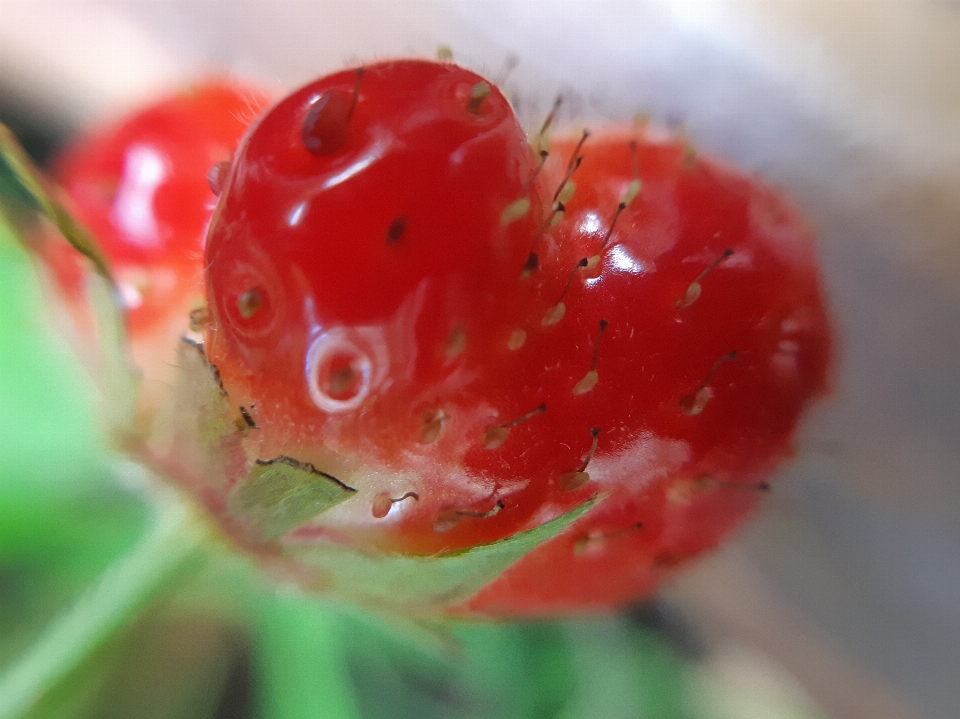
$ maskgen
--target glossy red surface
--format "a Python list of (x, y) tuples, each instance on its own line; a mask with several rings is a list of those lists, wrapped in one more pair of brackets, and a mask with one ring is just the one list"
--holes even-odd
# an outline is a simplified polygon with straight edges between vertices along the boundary
[[(282, 101), (245, 139), (227, 182), (206, 251), (212, 318), (207, 345), (234, 403), (254, 408), (260, 458), (293, 455), (359, 489), (355, 496), (293, 534), (298, 542), (336, 532), (361, 546), (424, 554), (495, 541), (541, 524), (599, 493), (605, 500), (564, 534), (531, 553), (474, 598), (467, 610), (485, 613), (535, 613), (608, 605), (647, 593), (665, 570), (716, 543), (758, 500), (773, 469), (790, 454), (790, 438), (805, 405), (826, 389), (831, 343), (809, 231), (792, 208), (754, 180), (690, 151), (682, 141), (641, 128), (601, 129), (586, 141), (565, 214), (551, 230), (552, 201), (568, 170), (577, 138), (558, 138), (542, 172), (508, 104), (495, 88), (477, 104), (471, 100), (483, 79), (454, 65), (405, 60), (367, 67), (343, 149), (328, 156), (304, 148), (303, 123), (317, 99), (332, 91), (352, 92), (357, 74), (351, 70), (318, 81)], [(612, 225), (621, 199), (628, 205)], [(383, 497), (407, 499), (385, 506)]]
[(130, 326), (135, 337), (167, 319), (172, 311), (181, 309), (186, 296), (196, 303), (202, 299), (201, 256), (206, 227), (216, 201), (206, 178), (212, 165), (228, 160), (251, 120), (270, 103), (268, 96), (259, 90), (226, 81), (211, 81), (192, 87), (138, 111), (113, 124), (76, 138), (55, 162), (56, 175), (70, 199), (77, 218), (93, 232), (114, 267), (128, 305)]

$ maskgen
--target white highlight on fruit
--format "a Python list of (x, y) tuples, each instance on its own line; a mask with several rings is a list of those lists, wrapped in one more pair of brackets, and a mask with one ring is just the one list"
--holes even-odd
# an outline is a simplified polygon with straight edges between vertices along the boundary
[[(353, 410), (359, 407), (370, 393), (373, 373), (373, 363), (368, 354), (349, 338), (344, 328), (335, 328), (320, 335), (312, 341), (306, 355), (305, 369), (310, 396), (318, 408), (329, 413), (340, 413)], [(330, 396), (320, 384), (319, 376), (325, 362), (338, 354), (346, 354), (355, 358), (351, 366), (359, 376), (359, 383), (355, 393), (349, 399), (341, 400)]]
[(633, 274), (642, 274), (646, 269), (643, 264), (638, 261), (626, 250), (622, 244), (618, 244), (611, 247), (607, 252), (607, 254), (614, 268)]
[(134, 144), (125, 152), (122, 178), (111, 209), (111, 218), (115, 224), (124, 229), (128, 236), (135, 244), (146, 247), (155, 247), (161, 245), (162, 239), (153, 209), (153, 199), (157, 190), (169, 174), (169, 160), (152, 147), (144, 144)]
[(303, 218), (306, 210), (308, 206), (308, 202), (304, 200), (295, 205), (289, 214), (287, 220), (287, 224), (292, 227), (299, 225)]
[(322, 184), (320, 190), (328, 189), (345, 181), (358, 174), (369, 167), (384, 156), (389, 147), (390, 143), (389, 138), (378, 138), (370, 147), (353, 162), (342, 170), (327, 178)]
[(139, 308), (143, 303), (143, 296), (139, 289), (133, 284), (125, 282), (119, 282), (117, 286), (125, 309), (132, 310)]
[(590, 479), (602, 486), (610, 486), (619, 485), (632, 494), (639, 494), (652, 482), (659, 478), (670, 476), (679, 470), (682, 465), (690, 459), (691, 451), (690, 445), (686, 441), (662, 438), (650, 432), (643, 432), (622, 450), (614, 454), (607, 454), (598, 451), (591, 461), (589, 468)]
[(595, 212), (587, 212), (580, 224), (579, 232), (586, 235), (592, 235), (601, 233), (604, 228), (600, 218)]

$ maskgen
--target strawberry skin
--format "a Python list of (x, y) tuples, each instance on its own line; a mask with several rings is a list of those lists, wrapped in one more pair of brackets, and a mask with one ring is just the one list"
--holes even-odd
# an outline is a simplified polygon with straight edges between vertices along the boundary
[[(138, 110), (109, 125), (83, 135), (67, 146), (55, 160), (55, 174), (67, 195), (77, 218), (94, 233), (114, 269), (126, 302), (129, 329), (135, 343), (158, 331), (168, 344), (171, 318), (180, 326), (186, 305), (201, 306), (203, 287), (201, 267), (202, 243), (216, 199), (207, 176), (213, 165), (230, 160), (233, 150), (256, 114), (270, 103), (264, 91), (223, 80), (207, 80)], [(59, 259), (64, 266), (72, 256)]]
[[(578, 187), (561, 222), (541, 246), (541, 306), (550, 303), (578, 260), (595, 255), (632, 180), (638, 174), (643, 187), (619, 218), (597, 268), (579, 272), (563, 299), (569, 310), (552, 334), (541, 330), (543, 352), (559, 360), (565, 347), (579, 347), (580, 362), (574, 367), (543, 365), (553, 375), (542, 383), (559, 411), (543, 417), (546, 436), (582, 437), (575, 453), (582, 453), (589, 427), (602, 429), (589, 469), (590, 483), (611, 496), (569, 531), (518, 562), (468, 604), (471, 611), (512, 614), (606, 606), (652, 590), (666, 570), (716, 544), (758, 502), (775, 467), (791, 453), (790, 439), (805, 405), (825, 390), (832, 345), (810, 233), (796, 211), (771, 190), (710, 158), (694, 157), (681, 140), (634, 129), (605, 130), (589, 138), (579, 153), (585, 158), (575, 177)], [(583, 376), (600, 319), (609, 321), (599, 344), (596, 386), (581, 395), (570, 391)], [(573, 141), (553, 142), (553, 154), (542, 174), (545, 182), (559, 183)], [(563, 502), (563, 493), (548, 482), (542, 503)], [(553, 471), (575, 466), (579, 456), (566, 456)], [(710, 265), (697, 297), (689, 287)]]
[[(599, 496), (599, 503), (564, 532), (534, 549), (454, 611), (498, 615), (560, 612), (621, 604), (651, 590), (665, 571), (715, 544), (757, 503), (773, 470), (790, 454), (790, 439), (806, 405), (825, 391), (832, 346), (810, 234), (793, 208), (752, 178), (690, 151), (684, 142), (644, 127), (604, 129), (588, 137), (556, 138), (542, 167), (502, 94), (481, 77), (454, 65), (405, 59), (332, 75), (291, 94), (252, 128), (235, 156), (204, 251), (210, 313), (205, 348), (232, 406), (247, 419), (245, 454), (260, 467), (303, 466), (351, 491), (349, 497), (266, 543), (277, 554), (331, 542), (360, 551), (424, 557), (496, 543), (542, 525)], [(244, 471), (198, 490), (233, 533), (249, 542), (249, 533), (229, 508)]]

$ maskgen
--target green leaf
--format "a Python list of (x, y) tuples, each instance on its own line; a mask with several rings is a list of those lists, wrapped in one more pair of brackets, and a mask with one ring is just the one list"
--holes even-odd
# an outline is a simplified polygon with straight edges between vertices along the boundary
[(121, 298), (107, 259), (92, 234), (76, 221), (56, 198), (56, 193), (47, 189), (49, 184), (6, 126), (0, 123), (0, 221), (8, 225), (11, 231), (7, 240), (11, 238), (42, 260), (32, 239), (41, 225), (37, 220), (43, 217), (52, 222), (65, 240), (90, 261), (95, 272), (88, 279), (88, 309), (96, 327), (98, 357), (95, 369), (103, 400), (99, 412), (120, 436), (127, 434), (132, 425), (140, 372), (133, 364), (126, 340), (126, 323)]
[(4, 510), (4, 522), (0, 530), (0, 543), (11, 521), (11, 514), (31, 506), (38, 507), (61, 501), (67, 495), (80, 493), (103, 472), (102, 444), (97, 423), (90, 421), (89, 386), (85, 386), (83, 374), (65, 343), (50, 335), (39, 311), (42, 298), (35, 271), (24, 248), (0, 212), (0, 409), (0, 505)]
[[(38, 641), (0, 676), (0, 719), (13, 719), (27, 713), (66, 680), (95, 652), (131, 620), (184, 565), (187, 560), (196, 556), (206, 533), (206, 528), (189, 505), (171, 490), (162, 490), (158, 483), (150, 489), (155, 513), (153, 522), (130, 552), (120, 558), (102, 574), (97, 584), (88, 589), (73, 606), (50, 624)], [(144, 482), (144, 477), (130, 475), (130, 481)]]
[(257, 628), (254, 634), (255, 653), (254, 658), (255, 698), (258, 719), (362, 719), (357, 706), (356, 692), (363, 689), (352, 684), (344, 657), (350, 640), (343, 616), (327, 606), (297, 595), (278, 593), (265, 600), (257, 615)]
[(505, 569), (538, 546), (559, 534), (594, 507), (600, 498), (594, 497), (576, 508), (540, 526), (493, 543), (430, 556), (367, 552), (335, 543), (317, 544), (289, 542), (284, 549), (292, 558), (321, 570), (324, 589), (336, 596), (368, 606), (418, 614), (434, 614), (453, 604), (465, 600), (502, 573)]
[(236, 516), (259, 528), (264, 540), (273, 540), (352, 496), (356, 490), (344, 484), (334, 477), (317, 469), (311, 464), (299, 462), (289, 457), (281, 456), (271, 460), (257, 460), (246, 479), (240, 483), (229, 499), (229, 509)]
[(230, 473), (243, 468), (247, 461), (242, 445), (242, 436), (235, 421), (234, 411), (220, 382), (217, 369), (208, 362), (202, 344), (182, 337), (177, 349), (177, 371), (176, 383), (165, 404), (160, 410), (148, 443), (148, 452), (151, 458), (181, 473), (180, 479), (186, 482), (198, 482), (212, 491), (224, 494), (236, 479)]
[(229, 489), (228, 512), (251, 532), (250, 538), (259, 541), (273, 540), (352, 496), (356, 490), (310, 465), (285, 456), (251, 462), (248, 455), (256, 451), (255, 438), (251, 449), (244, 445), (252, 430), (232, 405), (220, 381), (217, 368), (208, 362), (202, 345), (184, 338), (178, 349), (178, 377), (168, 405), (163, 411), (150, 443), (150, 455), (169, 467), (174, 466), (190, 483), (226, 495)]
[[(46, 182), (41, 172), (36, 168), (11, 131), (4, 124), (0, 123), (0, 169), (4, 176), (3, 186), (18, 188), (20, 196), (26, 195), (41, 212), (54, 222), (67, 241), (92, 262), (98, 273), (108, 280), (115, 292), (115, 287), (108, 261), (92, 235), (69, 214), (66, 210), (45, 188)], [(123, 305), (118, 300), (118, 307)]]

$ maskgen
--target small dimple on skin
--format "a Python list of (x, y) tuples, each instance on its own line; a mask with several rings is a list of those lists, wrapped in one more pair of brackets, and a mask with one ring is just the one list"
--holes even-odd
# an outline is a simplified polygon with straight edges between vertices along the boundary
[(243, 319), (251, 319), (262, 306), (262, 298), (259, 292), (256, 288), (251, 288), (245, 292), (238, 298), (237, 305), (239, 313)]
[(426, 417), (423, 426), (421, 427), (419, 440), (421, 444), (429, 444), (438, 440), (441, 434), (445, 421), (449, 418), (442, 411), (438, 411)]
[[(337, 413), (356, 409), (366, 398), (370, 391), (373, 372), (373, 364), (369, 357), (351, 341), (345, 337), (341, 330), (333, 330), (314, 339), (307, 352), (305, 367), (310, 396), (316, 406), (326, 412)], [(339, 353), (351, 357), (351, 362), (346, 366), (336, 368), (322, 384), (320, 376), (325, 364), (335, 359)], [(341, 394), (349, 390), (353, 390), (352, 396), (341, 400), (335, 396)]]

